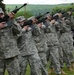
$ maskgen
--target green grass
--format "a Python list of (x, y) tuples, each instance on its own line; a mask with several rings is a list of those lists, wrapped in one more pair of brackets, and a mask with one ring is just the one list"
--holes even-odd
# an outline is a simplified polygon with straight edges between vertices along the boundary
[[(64, 67), (64, 71), (68, 74), (66, 75), (74, 75), (74, 72), (72, 72), (68, 71), (66, 67)], [(30, 66), (28, 64), (27, 69), (26, 75), (30, 75)], [(47, 70), (50, 71), (49, 66), (50, 64), (48, 62), (47, 66)], [(7, 71), (6, 70), (5, 75), (9, 75)], [(55, 73), (51, 73), (53, 74), (49, 74), (51, 75), (55, 75)]]

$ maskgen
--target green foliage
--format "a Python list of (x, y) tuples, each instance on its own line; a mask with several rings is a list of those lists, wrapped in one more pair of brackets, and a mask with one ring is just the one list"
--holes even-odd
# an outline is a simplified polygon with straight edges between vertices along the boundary
[(70, 10), (70, 8), (73, 12), (74, 10), (74, 4), (72, 3), (68, 5), (58, 6), (56, 6), (52, 11), (54, 15), (56, 13), (60, 10), (65, 11), (66, 12)]
[[(36, 15), (35, 16), (39, 14), (40, 12), (42, 14), (46, 12), (49, 12), (53, 14), (57, 12), (61, 9), (61, 10), (66, 11), (70, 9), (68, 8), (70, 8), (74, 9), (74, 4), (72, 3), (70, 4), (65, 4), (51, 5), (29, 5), (29, 4), (25, 7), (27, 8), (23, 8), (19, 11), (20, 12), (16, 14), (19, 14), (16, 16), (20, 15), (24, 15), (24, 10), (26, 10), (26, 13), (27, 15), (24, 16), (28, 17), (32, 15)], [(9, 11), (7, 10), (12, 11), (14, 9), (15, 9), (16, 6), (19, 7), (22, 5), (20, 4), (12, 4), (14, 5), (9, 4), (11, 5), (6, 5), (6, 10)], [(28, 13), (29, 14), (27, 14), (27, 13)]]
[[(54, 5), (53, 6), (51, 5), (29, 5), (29, 3), (26, 7), (26, 11), (31, 13), (33, 15), (38, 15), (40, 13), (44, 13), (48, 11), (51, 11), (53, 9)], [(16, 6), (18, 7), (22, 6), (20, 4), (16, 5), (14, 4), (12, 5), (6, 5), (6, 9), (8, 12), (8, 8), (11, 12)], [(19, 11), (21, 11), (25, 10), (25, 8), (23, 8)]]
[(27, 18), (31, 16), (33, 15), (29, 13), (31, 12), (19, 11), (21, 12), (19, 12), (14, 16), (16, 17), (21, 16), (25, 16), (23, 17)]

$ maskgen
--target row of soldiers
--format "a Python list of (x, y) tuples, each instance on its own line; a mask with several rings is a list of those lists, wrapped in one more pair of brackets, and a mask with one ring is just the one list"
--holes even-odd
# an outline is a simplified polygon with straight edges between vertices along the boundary
[[(74, 18), (71, 14), (73, 13), (70, 11), (67, 12), (67, 14), (69, 15), (65, 16), (62, 11), (61, 13), (60, 11), (52, 16), (50, 13), (46, 13), (43, 17), (42, 19), (37, 19), (40, 17), (33, 16), (27, 19), (23, 16), (20, 16), (16, 18), (16, 21), (14, 18), (15, 14), (16, 13), (12, 12), (8, 14), (8, 18), (5, 17), (4, 13), (0, 7), (0, 75), (4, 75), (5, 70), (6, 68), (9, 74), (10, 75), (26, 75), (26, 69), (28, 64), (30, 65), (31, 69), (31, 75), (48, 75), (47, 68), (47, 62), (50, 61), (50, 71), (48, 72), (52, 73), (54, 71), (56, 75), (67, 74), (63, 71), (64, 63), (66, 63), (66, 66), (69, 71), (73, 71), (74, 65), (73, 47), (73, 34), (71, 30), (72, 27), (73, 29), (74, 22)], [(6, 20), (7, 19), (9, 20)]]

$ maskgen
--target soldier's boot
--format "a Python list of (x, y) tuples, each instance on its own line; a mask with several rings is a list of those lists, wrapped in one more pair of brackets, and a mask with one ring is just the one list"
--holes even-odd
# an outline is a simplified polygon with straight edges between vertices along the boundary
[(53, 73), (54, 73), (54, 68), (51, 68), (48, 73), (49, 75)]
[(74, 72), (74, 70), (70, 67), (68, 67), (67, 70), (73, 72)]
[(61, 70), (61, 74), (63, 75), (67, 75), (67, 72), (66, 74), (62, 68)]
[(74, 70), (74, 63), (71, 63), (71, 66)]

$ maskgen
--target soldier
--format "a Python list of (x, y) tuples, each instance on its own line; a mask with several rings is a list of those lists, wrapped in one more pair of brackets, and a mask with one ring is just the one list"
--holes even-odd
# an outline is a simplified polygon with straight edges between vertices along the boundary
[[(24, 25), (22, 29), (21, 29), (22, 35), (19, 37), (17, 43), (18, 41), (18, 45), (20, 52), (19, 58), (20, 66), (20, 71), (21, 69), (20, 75), (24, 75), (26, 72), (27, 65), (29, 64), (31, 68), (31, 75), (41, 75), (41, 69), (40, 71), (41, 62), (39, 57), (38, 52), (36, 48), (34, 40), (32, 35), (32, 31), (31, 27), (30, 27), (27, 25), (25, 25), (25, 27)], [(24, 24), (25, 20), (24, 16), (19, 16), (21, 17), (17, 17), (17, 21), (21, 26), (22, 28), (23, 23)]]
[(64, 65), (62, 64), (64, 64), (63, 59), (63, 52), (61, 44), (60, 40), (61, 42), (60, 36), (61, 38), (60, 30), (62, 29), (61, 25), (62, 27), (61, 19), (62, 21), (62, 14), (63, 13), (60, 12), (56, 13), (54, 16), (53, 14), (53, 18), (57, 21), (55, 22), (56, 32), (58, 37), (59, 43), (59, 57), (61, 70), (61, 74), (66, 75), (68, 73), (65, 73), (63, 69)]
[(55, 24), (54, 26), (55, 20), (52, 20), (52, 16), (49, 14), (46, 15), (47, 18), (45, 22), (44, 23), (46, 26), (45, 32), (46, 38), (48, 49), (49, 55), (50, 53), (50, 58), (51, 62), (53, 65), (54, 66), (50, 65), (51, 70), (50, 74), (53, 70), (54, 67), (54, 69), (56, 74), (59, 75), (61, 74), (61, 72), (59, 60), (59, 53), (58, 52), (59, 48), (58, 50), (59, 43), (58, 38), (56, 33)]
[(73, 24), (72, 20), (73, 22), (72, 17), (71, 15), (70, 17), (71, 13), (70, 11), (68, 12), (69, 16), (67, 16), (67, 17), (64, 21), (63, 19), (63, 23), (65, 23), (65, 28), (67, 29), (68, 33), (69, 41), (68, 39), (69, 43), (68, 42), (69, 46), (69, 55), (72, 68), (74, 68), (74, 60), (73, 51), (74, 53), (73, 46), (73, 35), (71, 29), (72, 27), (73, 29)]
[[(4, 13), (0, 7), (0, 75), (4, 75), (5, 70), (6, 68), (9, 74), (10, 75), (20, 75), (20, 70), (17, 55), (18, 57), (19, 51), (19, 49), (18, 51), (16, 40), (14, 38), (12, 30), (13, 26), (9, 27), (9, 26), (8, 22), (10, 21), (6, 22), (8, 21), (3, 20), (3, 17), (5, 20), (4, 15), (5, 17)], [(10, 14), (9, 15), (9, 20), (12, 18), (14, 19), (14, 14), (12, 13)], [(10, 24), (13, 25), (11, 22)]]
[[(59, 19), (59, 21), (58, 21), (61, 25), (62, 28), (60, 32), (61, 34), (59, 41), (60, 40), (61, 47), (62, 45), (63, 55), (63, 59), (65, 60), (68, 70), (72, 71), (70, 70), (72, 70), (71, 67), (70, 55), (72, 55), (72, 54), (70, 50), (70, 44), (68, 43), (72, 42), (71, 35), (70, 37), (71, 33), (71, 29), (69, 25), (67, 24), (66, 23), (63, 19), (62, 21), (62, 13), (60, 12), (58, 13)], [(60, 14), (61, 14), (61, 15), (60, 16)]]
[[(46, 67), (47, 63), (46, 54), (47, 50), (47, 46), (45, 41), (45, 37), (44, 33), (45, 25), (44, 26), (42, 22), (41, 22), (37, 24), (34, 25), (35, 21), (36, 18), (34, 17), (29, 18), (32, 19), (33, 23), (32, 27), (31, 25), (32, 29), (32, 32), (35, 43), (36, 47), (38, 51), (39, 56), (41, 60), (43, 66), (45, 70), (42, 69), (42, 75), (48, 75)], [(37, 30), (37, 31), (34, 30), (38, 29)], [(34, 27), (35, 27), (35, 28), (34, 29)], [(39, 33), (38, 34), (38, 32), (39, 32)]]
[[(70, 24), (70, 35), (69, 33), (70, 37), (70, 50), (72, 54), (73, 52), (74, 53), (73, 45), (74, 39), (73, 40), (74, 36), (74, 16), (72, 15), (73, 11), (71, 10), (70, 10), (67, 12), (68, 14), (66, 22), (66, 24), (67, 22), (69, 26)], [(74, 67), (74, 58), (73, 54), (70, 55), (71, 61), (71, 65), (73, 69)], [(69, 22), (70, 23), (68, 23), (68, 22)], [(72, 31), (72, 32), (71, 33), (71, 31)]]

